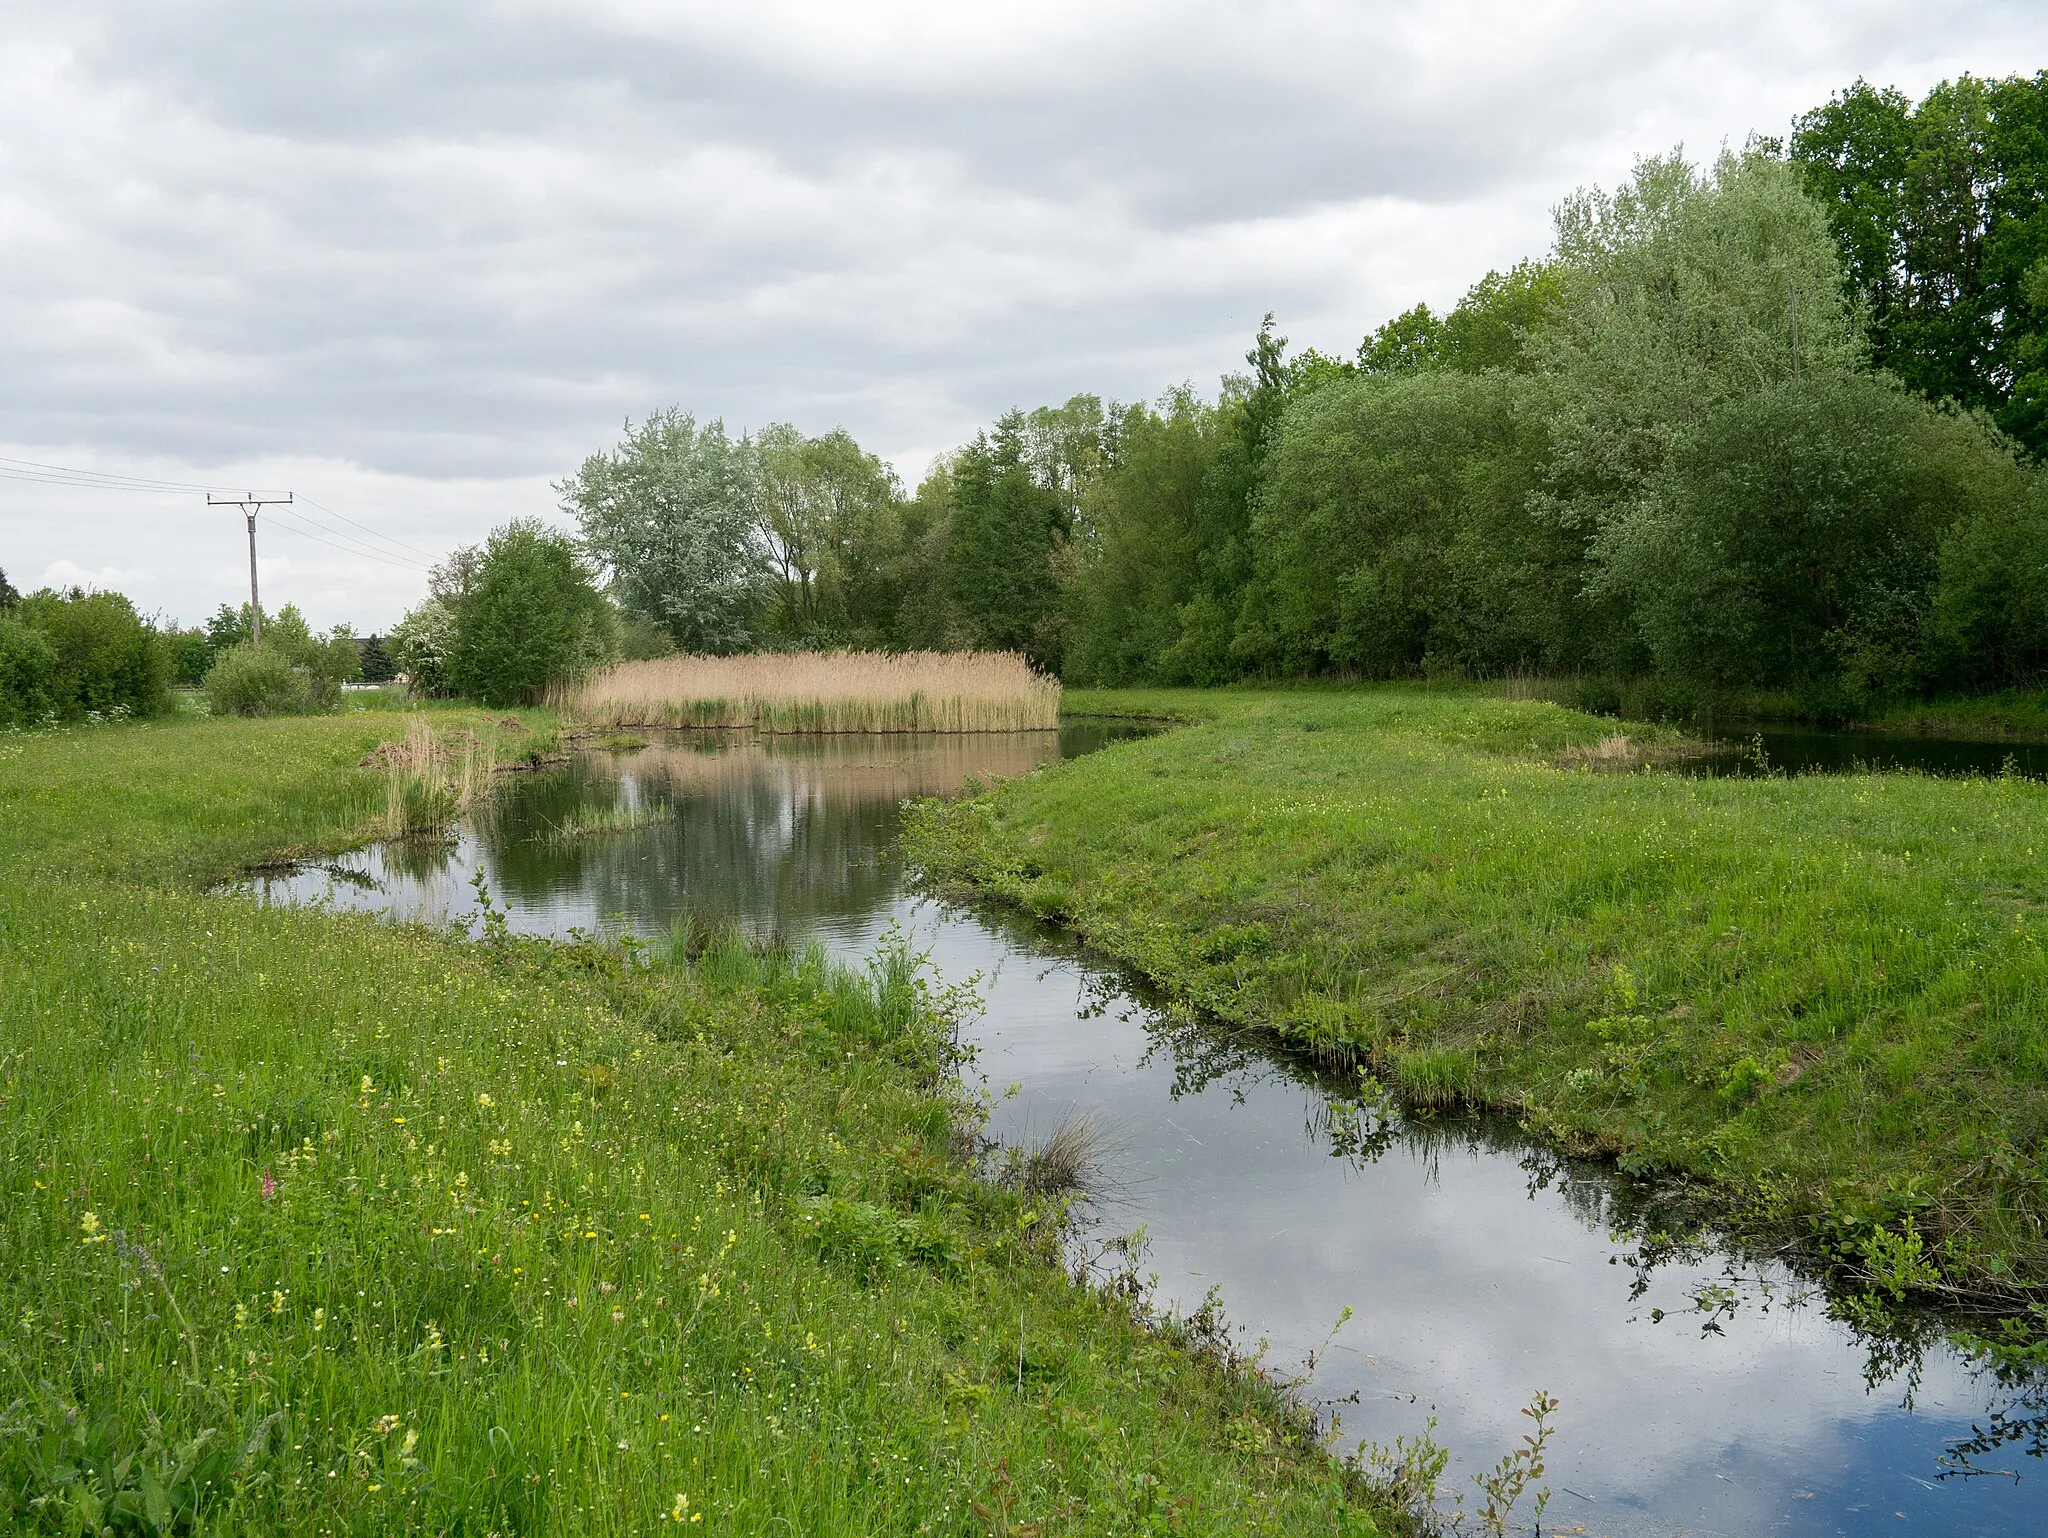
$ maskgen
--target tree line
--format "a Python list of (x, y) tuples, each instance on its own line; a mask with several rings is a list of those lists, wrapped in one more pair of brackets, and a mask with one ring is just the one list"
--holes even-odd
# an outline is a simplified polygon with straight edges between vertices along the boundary
[[(842, 430), (812, 438), (785, 424), (741, 436), (675, 408), (655, 412), (557, 486), (577, 536), (520, 525), (590, 597), (557, 602), (553, 667), (600, 656), (801, 646), (1013, 648), (1078, 683), (1215, 683), (1244, 677), (1542, 673), (1857, 696), (2017, 685), (2048, 671), (2048, 166), (2048, 76), (1944, 83), (1918, 104), (1861, 82), (1797, 121), (1793, 133), (1696, 166), (1677, 154), (1642, 160), (1625, 186), (1564, 199), (1548, 252), (1484, 278), (1444, 314), (1417, 304), (1341, 356), (1290, 349), (1269, 321), (1213, 396), (1182, 385), (1145, 404), (1087, 396), (1005, 416), (935, 465), (914, 492)], [(459, 552), (395, 640), (401, 661), (449, 643), (488, 551)]]

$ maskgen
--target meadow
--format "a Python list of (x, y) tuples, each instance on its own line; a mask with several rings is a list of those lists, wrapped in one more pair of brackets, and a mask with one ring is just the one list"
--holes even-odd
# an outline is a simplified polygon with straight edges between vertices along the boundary
[[(391, 774), (367, 754), (408, 732), (403, 716), (189, 721), (0, 736), (0, 1380), (0, 1528), (58, 1533), (768, 1533), (1367, 1533), (1397, 1529), (1271, 1384), (1219, 1361), (1185, 1327), (1140, 1324), (1128, 1299), (1072, 1285), (1056, 1259), (1057, 1202), (980, 1178), (969, 1159), (975, 1116), (951, 1073), (952, 1024), (970, 1004), (897, 949), (862, 972), (684, 931), (662, 948), (520, 942), (490, 922), (471, 938), (206, 895), (216, 880), (278, 854), (343, 848), (385, 828)], [(440, 738), (531, 740), (554, 723), (529, 711), (519, 733), (452, 709), (430, 717)]]
[(552, 701), (578, 722), (606, 726), (679, 726), (745, 728), (777, 733), (972, 732), (1048, 729), (1058, 725), (1061, 685), (1013, 652), (818, 653), (792, 652), (729, 656), (682, 656), (617, 664), (555, 691)]
[[(1195, 1010), (1279, 1034), (1381, 1079), (1421, 1114), (1456, 1106), (1499, 1107), (1567, 1150), (1616, 1158), (1625, 1170), (1698, 1182), (1728, 1226), (1820, 1242), (1837, 1266), (1886, 1298), (1938, 1298), (2007, 1314), (2037, 1304), (2048, 1281), (2048, 914), (2048, 786), (2016, 778), (1956, 782), (1909, 774), (1709, 780), (1636, 767), (1612, 746), (1616, 723), (1546, 703), (1451, 689), (1392, 687), (1069, 693), (1069, 711), (1178, 718), (1178, 729), (953, 803), (923, 803), (910, 832), (912, 854), (932, 880), (994, 895), (1069, 925)], [(1657, 728), (1630, 728), (1653, 751), (1674, 746)]]

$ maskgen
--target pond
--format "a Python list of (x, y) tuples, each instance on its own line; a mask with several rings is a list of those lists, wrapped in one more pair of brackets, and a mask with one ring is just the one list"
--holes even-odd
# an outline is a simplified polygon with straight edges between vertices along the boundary
[(1715, 744), (1718, 751), (1674, 766), (1683, 772), (1717, 775), (1840, 773), (1905, 770), (1939, 776), (1994, 776), (2007, 773), (2048, 779), (2048, 742), (1965, 740), (1896, 733), (1815, 728), (1725, 719), (1687, 729)]
[[(1082, 1244), (1143, 1226), (1157, 1304), (1192, 1312), (1213, 1292), (1248, 1346), (1263, 1339), (1268, 1370), (1305, 1379), (1303, 1395), (1341, 1417), (1344, 1446), (1428, 1431), (1452, 1454), (1445, 1482), (1475, 1504), (1471, 1478), (1516, 1442), (1528, 1424), (1517, 1412), (1540, 1389), (1557, 1398), (1546, 1530), (1590, 1534), (2048, 1534), (2048, 1500), (2034, 1481), (2048, 1437), (2048, 1402), (2039, 1385), (2000, 1386), (1943, 1345), (1932, 1321), (1921, 1339), (1865, 1339), (1830, 1316), (1826, 1298), (1785, 1266), (1712, 1251), (1650, 1259), (1633, 1235), (1658, 1226), (1657, 1196), (1605, 1169), (1558, 1159), (1488, 1119), (1408, 1121), (1350, 1109), (1342, 1086), (1284, 1053), (1176, 1016), (1061, 932), (1006, 913), (938, 904), (911, 890), (897, 844), (902, 802), (1109, 746), (1140, 728), (1089, 724), (1053, 733), (911, 738), (788, 738), (670, 733), (642, 751), (580, 754), (559, 771), (517, 780), (490, 817), (444, 847), (390, 846), (243, 886), (263, 901), (322, 902), (438, 924), (472, 916), (476, 873), (519, 931), (662, 934), (686, 912), (860, 960), (899, 925), (951, 980), (979, 975), (987, 1009), (969, 1033), (994, 1100), (991, 1135), (1022, 1144), (1081, 1110), (1108, 1136), (1100, 1196)], [(641, 827), (564, 841), (551, 834), (588, 809), (636, 808)]]

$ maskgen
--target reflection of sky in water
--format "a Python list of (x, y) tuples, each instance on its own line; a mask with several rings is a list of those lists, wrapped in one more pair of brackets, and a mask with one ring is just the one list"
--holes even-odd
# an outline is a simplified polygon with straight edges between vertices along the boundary
[[(906, 896), (893, 841), (902, 796), (956, 791), (970, 774), (1020, 774), (1058, 750), (1050, 733), (1025, 738), (759, 744), (727, 737), (720, 752), (667, 749), (579, 763), (572, 772), (517, 786), (492, 824), (450, 848), (348, 856), (354, 882), (320, 869), (259, 883), (272, 897), (380, 909), (439, 923), (470, 911), (476, 869), (522, 932), (604, 928), (659, 934), (685, 909), (865, 956), (892, 922), (913, 931), (947, 978), (984, 977), (976, 1068), (997, 1096), (993, 1132), (1018, 1141), (1085, 1107), (1113, 1140), (1097, 1236), (1146, 1225), (1160, 1302), (1191, 1309), (1217, 1287), (1229, 1317), (1269, 1343), (1268, 1365), (1295, 1374), (1347, 1305), (1357, 1314), (1322, 1355), (1308, 1394), (1337, 1405), (1348, 1441), (1417, 1433), (1432, 1415), (1453, 1460), (1447, 1481), (1464, 1488), (1527, 1429), (1517, 1410), (1540, 1388), (1562, 1400), (1548, 1467), (1550, 1531), (1591, 1533), (2048, 1534), (2039, 1462), (2007, 1447), (1984, 1464), (2027, 1476), (1936, 1482), (1941, 1453), (2009, 1398), (1937, 1347), (1919, 1363), (1917, 1385), (1896, 1374), (1866, 1390), (1866, 1352), (1790, 1276), (1746, 1270), (1732, 1283), (1737, 1306), (1706, 1333), (1691, 1294), (1730, 1279), (1725, 1261), (1665, 1264), (1633, 1298), (1632, 1243), (1609, 1239), (1605, 1212), (1615, 1186), (1600, 1172), (1570, 1170), (1482, 1126), (1406, 1130), (1372, 1163), (1332, 1155), (1324, 1094), (1302, 1075), (1257, 1055), (1176, 1034), (1059, 935), (1002, 915), (978, 915)], [(673, 820), (638, 832), (544, 847), (530, 835), (590, 802), (664, 805)]]

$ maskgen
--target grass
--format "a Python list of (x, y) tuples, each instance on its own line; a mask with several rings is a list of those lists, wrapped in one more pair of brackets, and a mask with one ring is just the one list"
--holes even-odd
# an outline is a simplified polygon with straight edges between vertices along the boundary
[(386, 813), (385, 776), (357, 764), (404, 716), (168, 722), (0, 740), (0, 1528), (52, 1532), (651, 1534), (679, 1527), (716, 1533), (1367, 1533), (1386, 1528), (1277, 1391), (1063, 1278), (1041, 1204), (978, 1178), (958, 1155), (965, 1116), (946, 1065), (957, 998), (935, 987), (899, 949), (862, 974), (722, 940), (650, 952), (521, 942), (490, 923), (482, 940), (204, 895), (207, 884), (277, 852), (353, 844)]
[(677, 817), (672, 804), (639, 802), (602, 807), (580, 805), (559, 823), (551, 824), (538, 837), (539, 842), (553, 844), (567, 843), (584, 838), (626, 833), (673, 823)]
[(1560, 766), (1613, 755), (1614, 723), (1539, 701), (1489, 699), (1476, 691), (1386, 687), (1070, 695), (1075, 712), (1170, 716), (1188, 724), (953, 804), (924, 803), (913, 822), (912, 854), (929, 873), (1060, 919), (1197, 1007), (1370, 1066), (1416, 1105), (1504, 1107), (1565, 1148), (1706, 1182), (1730, 1224), (1821, 1239), (1838, 1264), (1889, 1293), (2011, 1308), (2042, 1296), (2048, 1270), (2048, 786), (2023, 780), (1959, 781), (1904, 774), (1734, 780)]
[(732, 657), (676, 657), (618, 664), (560, 692), (555, 703), (581, 722), (612, 727), (676, 726), (748, 728), (769, 732), (850, 733), (889, 732), (982, 732), (1053, 728), (1059, 718), (1060, 686), (1015, 653), (836, 653), (761, 654)]

